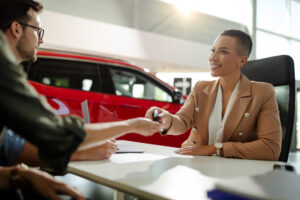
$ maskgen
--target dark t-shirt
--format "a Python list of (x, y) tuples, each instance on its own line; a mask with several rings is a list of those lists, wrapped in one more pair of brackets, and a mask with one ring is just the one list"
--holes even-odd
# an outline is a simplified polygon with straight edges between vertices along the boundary
[(26, 141), (22, 138), (16, 134), (11, 130), (10, 129), (6, 129), (4, 133), (3, 139), (0, 142), (0, 166), (9, 166), (13, 165), (18, 157), (21, 153), (24, 147)]

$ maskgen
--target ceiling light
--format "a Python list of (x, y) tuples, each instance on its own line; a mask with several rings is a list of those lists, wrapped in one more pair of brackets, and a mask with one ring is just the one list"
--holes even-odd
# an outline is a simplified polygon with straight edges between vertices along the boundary
[(183, 5), (177, 5), (177, 7), (180, 13), (182, 13), (185, 17), (189, 17), (191, 12), (191, 9)]

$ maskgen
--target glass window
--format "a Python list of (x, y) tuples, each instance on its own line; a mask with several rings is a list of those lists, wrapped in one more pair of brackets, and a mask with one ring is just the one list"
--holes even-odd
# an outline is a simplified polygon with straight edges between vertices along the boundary
[(248, 21), (251, 20), (252, 14), (252, 5), (250, 1), (248, 0), (209, 0), (210, 1), (204, 0), (162, 0), (164, 1), (175, 5), (180, 9), (199, 11), (207, 14), (225, 19), (236, 22), (244, 24), (247, 24)]
[(257, 31), (257, 41), (256, 46), (257, 44), (256, 50), (257, 58), (261, 58), (279, 55), (289, 55), (289, 43), (287, 39), (271, 34), (266, 33), (261, 31)]
[(99, 68), (97, 64), (81, 62), (61, 60), (47, 59), (39, 58), (37, 62), (34, 63), (30, 66), (26, 66), (28, 74), (29, 79), (35, 81), (45, 84), (54, 86), (59, 87), (82, 90), (87, 91), (93, 91), (100, 92)]
[(174, 81), (174, 78), (179, 77), (184, 78), (191, 77), (192, 79), (192, 88), (193, 88), (195, 84), (199, 81), (206, 81), (215, 80), (216, 78), (217, 77), (212, 77), (210, 72), (173, 72), (158, 72), (160, 73), (156, 73), (156, 76), (162, 80), (170, 85), (173, 85)]
[(289, 30), (288, 15), (286, 3), (286, 0), (260, 0), (258, 1), (257, 2), (257, 27), (263, 29), (264, 29), (286, 35), (288, 30)]
[(300, 39), (300, 4), (299, 2), (291, 1), (291, 35), (292, 37)]
[(295, 72), (295, 76), (296, 80), (300, 80), (300, 53), (299, 55), (300, 49), (300, 42), (292, 40), (291, 41), (291, 55), (294, 61)]
[(163, 101), (168, 102), (172, 102), (172, 97), (168, 92), (157, 85), (152, 81), (150, 79), (146, 77), (141, 74), (131, 71), (119, 69), (111, 69), (111, 74), (114, 86), (116, 91), (116, 95), (122, 96), (126, 96), (130, 97), (137, 98), (152, 100)]

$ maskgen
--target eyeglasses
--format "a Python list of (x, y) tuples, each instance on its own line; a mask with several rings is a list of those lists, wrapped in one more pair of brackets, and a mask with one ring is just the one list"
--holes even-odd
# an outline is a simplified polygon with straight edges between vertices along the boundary
[(40, 40), (42, 40), (44, 35), (44, 29), (42, 29), (42, 28), (27, 24), (19, 22), (17, 22), (23, 26), (27, 26), (31, 28), (36, 29), (38, 32), (38, 36)]

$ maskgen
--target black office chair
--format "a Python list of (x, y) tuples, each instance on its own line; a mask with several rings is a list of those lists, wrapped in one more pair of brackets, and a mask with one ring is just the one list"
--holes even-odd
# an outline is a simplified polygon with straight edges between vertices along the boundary
[(256, 60), (248, 61), (246, 65), (242, 69), (242, 73), (246, 75), (250, 80), (271, 83), (274, 87), (279, 108), (280, 113), (280, 117), (282, 128), (282, 147), (280, 156), (278, 160), (286, 162), (288, 158), (294, 127), (295, 117), (295, 95), (296, 91), (295, 86), (295, 81), (294, 64), (293, 60), (290, 56), (284, 55), (280, 55)]

